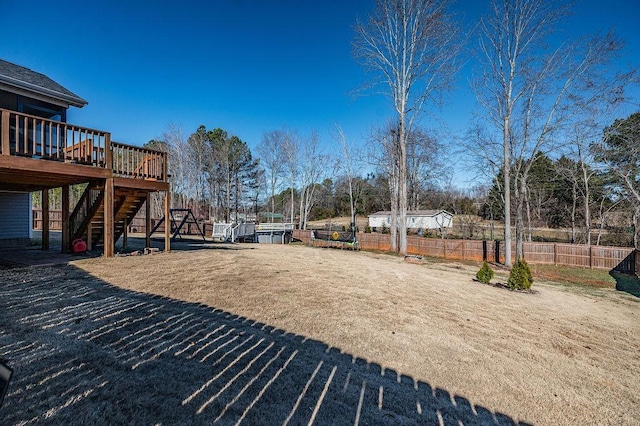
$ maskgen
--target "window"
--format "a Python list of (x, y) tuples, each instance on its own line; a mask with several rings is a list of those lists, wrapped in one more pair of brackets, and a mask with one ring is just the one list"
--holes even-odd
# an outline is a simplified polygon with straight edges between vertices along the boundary
[[(27, 117), (19, 117), (16, 123), (12, 122), (10, 130), (10, 148), (12, 153), (29, 156), (52, 156), (56, 154), (58, 146), (64, 145), (64, 135), (59, 133), (60, 125), (56, 123), (48, 123), (41, 120)], [(18, 112), (42, 118), (46, 120), (59, 121), (63, 122), (66, 121), (66, 108), (26, 97), (18, 96)], [(16, 132), (14, 127), (17, 123), (18, 131)]]
[(18, 112), (36, 116), (56, 121), (66, 121), (66, 108), (26, 98), (19, 96), (18, 99)]

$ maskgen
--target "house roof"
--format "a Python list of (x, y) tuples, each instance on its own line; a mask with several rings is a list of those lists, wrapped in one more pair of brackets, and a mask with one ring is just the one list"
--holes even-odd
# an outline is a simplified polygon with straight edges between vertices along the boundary
[(84, 107), (88, 102), (51, 79), (45, 75), (7, 61), (0, 59), (0, 87), (8, 88), (9, 90), (14, 89), (25, 92), (57, 101), (68, 105), (72, 105), (78, 107)]
[[(448, 212), (444, 210), (419, 210), (415, 211), (407, 211), (407, 216), (426, 216), (430, 217), (435, 216), (441, 213), (447, 214), (453, 216), (453, 214)], [(369, 215), (369, 217), (376, 216), (388, 216), (392, 213), (389, 211), (380, 211)]]

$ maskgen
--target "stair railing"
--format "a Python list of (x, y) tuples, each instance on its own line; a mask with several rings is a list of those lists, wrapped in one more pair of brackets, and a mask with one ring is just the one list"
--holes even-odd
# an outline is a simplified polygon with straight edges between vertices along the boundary
[(85, 228), (95, 211), (96, 203), (97, 205), (100, 201), (104, 192), (92, 185), (88, 185), (79, 200), (69, 218), (69, 228), (71, 239), (79, 238), (84, 232)]

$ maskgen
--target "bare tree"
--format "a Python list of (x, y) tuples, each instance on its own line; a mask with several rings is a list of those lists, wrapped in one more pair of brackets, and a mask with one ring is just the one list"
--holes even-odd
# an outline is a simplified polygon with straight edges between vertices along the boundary
[(437, 137), (423, 129), (415, 128), (408, 136), (407, 144), (408, 206), (409, 210), (415, 211), (421, 208), (422, 199), (421, 197), (427, 184), (434, 184), (439, 181), (444, 177), (445, 167), (443, 159), (444, 157), (444, 147), (439, 141)]
[(294, 198), (294, 194), (296, 183), (296, 175), (299, 163), (298, 158), (300, 147), (300, 139), (297, 133), (293, 130), (287, 130), (282, 130), (283, 139), (282, 144), (282, 148), (283, 160), (285, 161), (285, 165), (289, 172), (290, 198), (291, 196), (290, 205), (290, 222), (294, 223), (295, 218), (294, 211), (295, 205)]
[(189, 150), (183, 130), (181, 126), (173, 124), (169, 124), (161, 139), (167, 144), (169, 160), (168, 163), (170, 176), (169, 181), (171, 185), (172, 200), (171, 204), (175, 207), (182, 208), (186, 208), (188, 203), (188, 194), (192, 193), (191, 185), (192, 187), (191, 177), (188, 171), (190, 167)]
[(273, 222), (275, 211), (275, 200), (276, 190), (279, 188), (285, 165), (283, 150), (283, 146), (286, 136), (284, 130), (275, 130), (264, 134), (261, 143), (257, 146), (257, 151), (260, 156), (260, 163), (264, 168), (269, 191), (271, 198), (271, 217), (270, 221)]
[(326, 170), (326, 164), (329, 163), (328, 156), (320, 151), (318, 144), (319, 140), (316, 132), (312, 132), (310, 136), (304, 139), (302, 143), (299, 168), (300, 172), (300, 184), (299, 225), (300, 229), (306, 229), (310, 213), (316, 201), (317, 190), (320, 183)]
[[(369, 69), (374, 71), (380, 78), (373, 85), (382, 84), (387, 88), (383, 91), (391, 98), (396, 113), (397, 127), (390, 138), (391, 148), (387, 154), (393, 170), (390, 176), (394, 181), (392, 188), (391, 212), (397, 212), (398, 221), (392, 220), (392, 248), (406, 255), (407, 247), (407, 137), (427, 100), (435, 101), (442, 90), (448, 88), (454, 73), (454, 61), (460, 45), (457, 40), (459, 31), (445, 10), (449, 1), (419, 0), (377, 0), (375, 10), (366, 23), (358, 22), (355, 28), (356, 34), (354, 49), (356, 57)], [(396, 248), (395, 235), (399, 235), (399, 247)]]
[[(610, 68), (610, 61), (622, 46), (611, 33), (564, 43), (552, 48), (550, 36), (568, 12), (568, 6), (544, 0), (492, 0), (490, 16), (480, 22), (480, 45), (482, 73), (475, 83), (478, 99), (485, 111), (487, 120), (501, 132), (502, 163), (504, 182), (505, 251), (506, 265), (511, 266), (511, 196), (515, 196), (516, 210), (516, 257), (521, 259), (524, 228), (524, 209), (529, 171), (538, 153), (547, 153), (558, 149), (562, 132), (586, 109), (591, 114), (619, 99), (620, 89), (629, 78), (629, 74), (614, 74)], [(512, 178), (515, 188), (511, 190)]]
[(378, 170), (383, 177), (386, 178), (388, 188), (390, 209), (390, 220), (391, 248), (394, 252), (398, 250), (398, 244), (399, 188), (399, 181), (400, 157), (398, 150), (396, 124), (392, 122), (381, 128), (374, 129), (368, 139), (370, 146), (368, 150), (367, 161)]
[(563, 156), (556, 163), (556, 173), (565, 179), (565, 184), (569, 182), (571, 191), (571, 205), (564, 207), (568, 210), (571, 226), (571, 243), (577, 243), (577, 227), (576, 227), (578, 208), (578, 202), (580, 183), (580, 167), (577, 162)]
[(207, 203), (206, 195), (208, 187), (206, 176), (208, 168), (208, 161), (210, 157), (210, 148), (207, 137), (205, 126), (200, 126), (196, 131), (187, 138), (187, 143), (191, 167), (188, 169), (193, 185), (192, 203), (191, 208), (196, 217), (202, 217), (203, 207)]
[(354, 232), (356, 231), (356, 209), (354, 196), (355, 162), (355, 156), (354, 147), (349, 144), (346, 135), (340, 125), (336, 124), (332, 132), (332, 137), (340, 146), (342, 157), (339, 162), (341, 166), (342, 172), (347, 176), (348, 189), (349, 193), (351, 230)]
[(591, 215), (591, 206), (593, 202), (592, 191), (592, 182), (598, 171), (594, 166), (595, 161), (590, 147), (595, 136), (596, 132), (596, 127), (591, 123), (580, 122), (572, 131), (572, 136), (569, 145), (569, 151), (571, 156), (575, 162), (575, 167), (565, 168), (559, 171), (563, 175), (568, 179), (575, 183), (576, 189), (576, 193), (580, 195), (582, 199), (582, 203), (584, 223), (584, 240), (587, 245), (591, 245), (591, 230), (592, 226)]

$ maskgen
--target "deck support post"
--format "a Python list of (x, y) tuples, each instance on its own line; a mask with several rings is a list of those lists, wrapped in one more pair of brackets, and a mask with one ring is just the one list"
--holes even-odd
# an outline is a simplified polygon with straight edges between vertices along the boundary
[(91, 251), (93, 248), (93, 243), (92, 239), (93, 235), (92, 224), (90, 220), (89, 223), (87, 225), (87, 240), (86, 242), (87, 246), (87, 250)]
[(115, 245), (114, 236), (114, 178), (107, 178), (105, 183), (104, 204), (104, 257), (113, 257)]
[(62, 253), (66, 253), (70, 252), (70, 185), (65, 185), (61, 187), (62, 217), (61, 235), (62, 239)]
[(166, 253), (170, 252), (171, 227), (170, 212), (170, 191), (168, 188), (165, 192), (164, 208), (165, 212), (164, 211), (165, 217), (165, 251)]
[(123, 240), (123, 249), (128, 249), (128, 229), (129, 225), (128, 220), (125, 216), (124, 220), (123, 235), (122, 234)]
[(152, 227), (151, 222), (151, 205), (150, 207), (151, 196), (148, 192), (146, 196), (145, 207), (145, 232), (146, 236), (145, 241), (145, 247), (151, 247), (151, 231)]
[(41, 236), (42, 250), (48, 250), (50, 242), (49, 236), (49, 190), (44, 188), (41, 192), (41, 218), (42, 222), (41, 231)]
[(3, 110), (1, 114), (1, 123), (0, 130), (1, 128), (0, 139), (0, 150), (1, 154), (6, 156), (10, 155), (10, 146), (9, 142), (10, 128), (10, 112), (7, 110)]

